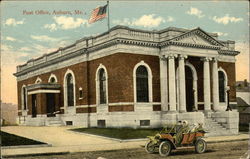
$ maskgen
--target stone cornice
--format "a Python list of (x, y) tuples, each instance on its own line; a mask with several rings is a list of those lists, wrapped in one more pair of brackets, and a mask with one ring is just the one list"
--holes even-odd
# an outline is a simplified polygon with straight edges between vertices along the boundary
[[(73, 44), (64, 48), (60, 48), (56, 51), (49, 54), (46, 54), (36, 59), (29, 60), (26, 64), (18, 66), (17, 71), (18, 72), (13, 75), (17, 76), (25, 74), (31, 71), (61, 62), (75, 57), (80, 56), (85, 53), (90, 53), (119, 44), (128, 45), (156, 48), (160, 49), (163, 47), (171, 46), (172, 45), (176, 46), (206, 49), (218, 50), (219, 54), (235, 56), (240, 53), (237, 51), (221, 50), (222, 45), (219, 41), (210, 36), (210, 34), (205, 32), (199, 28), (189, 31), (187, 29), (173, 28), (169, 28), (159, 31), (148, 31), (136, 29), (125, 27), (118, 26), (113, 28), (109, 31), (97, 36), (93, 37), (84, 38), (77, 41)], [(186, 43), (177, 41), (188, 36), (193, 35), (191, 34), (195, 34), (203, 37), (213, 45), (209, 45)], [(168, 31), (176, 31), (182, 34), (170, 39), (163, 41), (163, 42), (159, 40), (159, 34), (162, 34)], [(125, 29), (121, 31), (116, 29)]]
[(28, 92), (29, 90), (38, 89), (60, 89), (61, 85), (59, 84), (34, 84), (27, 86), (27, 88)]
[(209, 49), (218, 50), (221, 48), (218, 46), (212, 46), (197, 44), (185, 43), (174, 41), (165, 41), (167, 42), (162, 42), (160, 46), (163, 47), (171, 45), (179, 46), (188, 47), (196, 48)]
[(219, 52), (218, 50), (219, 54), (226, 55), (235, 56), (239, 54), (241, 52), (237, 51), (225, 50), (219, 50)]
[(225, 46), (222, 43), (212, 37), (207, 33), (201, 29), (199, 28), (197, 28), (188, 32), (186, 32), (178, 36), (171, 39), (169, 39), (173, 41), (177, 41), (179, 40), (195, 34), (199, 35), (210, 42), (212, 44), (218, 46)]

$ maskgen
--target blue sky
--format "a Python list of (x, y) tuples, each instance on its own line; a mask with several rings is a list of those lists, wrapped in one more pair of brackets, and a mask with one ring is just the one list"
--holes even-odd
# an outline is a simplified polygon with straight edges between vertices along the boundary
[[(108, 30), (107, 29), (107, 19), (102, 20), (92, 24), (88, 24), (88, 20), (90, 16), (91, 11), (98, 6), (106, 5), (106, 1), (78, 1), (72, 2), (60, 1), (31, 2), (23, 1), (19, 2), (9, 1), (1, 2), (1, 42), (2, 66), (3, 70), (2, 74), (3, 78), (2, 83), (9, 82), (15, 82), (15, 78), (11, 74), (15, 72), (15, 66), (26, 62), (27, 60), (55, 50), (59, 47), (64, 47), (85, 36), (96, 35)], [(184, 2), (176, 1), (148, 1), (144, 2), (140, 1), (135, 2), (125, 1), (110, 1), (110, 21), (111, 27), (120, 24), (136, 28), (150, 30), (157, 30), (166, 28), (171, 26), (189, 29), (199, 27), (208, 32), (216, 32), (220, 35), (219, 39), (224, 40), (232, 40), (236, 41), (236, 48), (243, 53), (239, 57), (240, 63), (245, 65), (237, 65), (237, 69), (244, 67), (243, 72), (238, 71), (237, 79), (239, 80), (250, 77), (246, 68), (249, 64), (249, 40), (249, 10), (247, 1), (228, 1), (230, 2), (208, 1), (199, 2), (191, 1)], [(68, 11), (73, 14), (62, 14), (54, 15), (53, 10), (58, 11)], [(6, 89), (15, 89), (16, 86), (11, 87), (6, 84), (2, 89), (2, 93)], [(36, 14), (36, 11), (49, 11), (51, 15), (41, 14)], [(74, 14), (74, 10), (79, 10), (83, 14)], [(33, 11), (33, 15), (28, 15), (25, 13)], [(10, 98), (8, 101), (16, 100)]]

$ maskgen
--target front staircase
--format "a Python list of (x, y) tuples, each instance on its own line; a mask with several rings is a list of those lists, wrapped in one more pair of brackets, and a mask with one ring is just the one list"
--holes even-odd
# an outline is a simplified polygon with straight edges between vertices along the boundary
[(52, 117), (46, 118), (46, 126), (63, 126), (64, 125), (61, 119), (59, 118), (61, 117), (55, 116), (57, 117)]
[(213, 119), (214, 118), (209, 117), (205, 117), (204, 125), (205, 131), (209, 132), (205, 134), (207, 135), (205, 136), (221, 136), (232, 135), (232, 134), (228, 129), (224, 127)]

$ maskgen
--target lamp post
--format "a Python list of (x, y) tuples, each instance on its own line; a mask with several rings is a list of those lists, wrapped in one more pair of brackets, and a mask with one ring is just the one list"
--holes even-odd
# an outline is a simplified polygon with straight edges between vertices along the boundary
[(230, 86), (227, 86), (226, 90), (227, 92), (227, 107), (226, 111), (232, 111), (232, 109), (229, 104), (230, 99), (229, 101), (230, 90)]

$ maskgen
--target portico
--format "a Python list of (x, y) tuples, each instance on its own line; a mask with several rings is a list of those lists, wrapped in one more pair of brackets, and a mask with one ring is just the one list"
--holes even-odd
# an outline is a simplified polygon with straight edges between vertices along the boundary
[[(184, 36), (170, 40), (175, 42), (170, 42), (161, 49), (160, 65), (161, 75), (160, 73), (161, 85), (161, 90), (162, 110), (168, 110), (168, 112), (176, 112), (183, 113), (198, 110), (198, 102), (203, 104), (203, 111), (206, 113), (212, 111), (218, 111), (219, 103), (219, 95), (218, 76), (218, 72), (219, 48), (223, 46), (220, 42), (216, 41), (208, 35), (204, 34), (203, 32), (198, 29), (198, 30), (191, 32)], [(202, 72), (202, 76), (198, 79), (197, 72), (197, 68), (190, 62), (193, 57), (202, 62), (202, 66), (199, 64), (199, 68), (203, 67)], [(202, 87), (203, 91), (198, 90), (197, 84), (198, 80), (203, 80), (202, 81)], [(192, 86), (188, 87), (186, 82), (189, 75), (190, 76), (189, 80), (192, 80)], [(203, 100), (198, 101), (198, 96), (202, 94)], [(187, 103), (187, 96), (193, 98), (188, 100), (192, 102)], [(186, 90), (187, 87), (190, 90)]]

